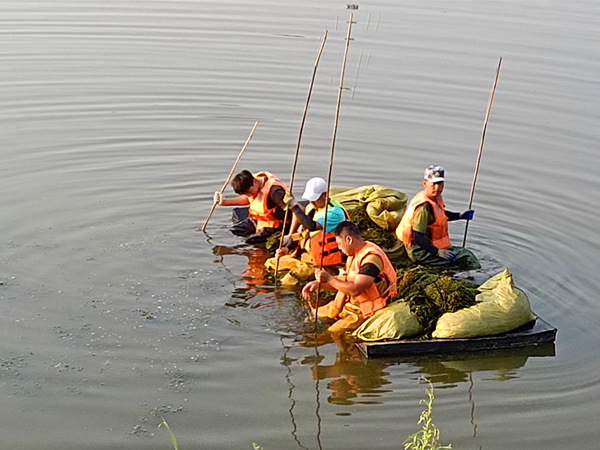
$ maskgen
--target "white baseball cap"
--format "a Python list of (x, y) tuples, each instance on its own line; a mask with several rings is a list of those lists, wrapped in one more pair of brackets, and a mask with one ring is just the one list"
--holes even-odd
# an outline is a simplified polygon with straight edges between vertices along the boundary
[(440, 182), (445, 180), (445, 172), (442, 166), (435, 165), (431, 165), (425, 169), (424, 176), (424, 180), (434, 182)]
[(323, 179), (319, 177), (314, 177), (307, 181), (304, 192), (302, 196), (303, 199), (311, 201), (315, 201), (319, 199), (323, 193), (327, 192), (327, 182)]

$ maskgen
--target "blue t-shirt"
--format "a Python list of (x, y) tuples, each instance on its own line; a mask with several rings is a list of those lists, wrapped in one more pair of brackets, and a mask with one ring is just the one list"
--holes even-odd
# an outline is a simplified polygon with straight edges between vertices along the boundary
[[(324, 231), (328, 232), (332, 231), (341, 223), (348, 220), (346, 216), (345, 210), (341, 207), (333, 205), (329, 205), (327, 209), (327, 229)], [(318, 223), (323, 227), (324, 223), (324, 217), (325, 207), (315, 211), (313, 218)]]

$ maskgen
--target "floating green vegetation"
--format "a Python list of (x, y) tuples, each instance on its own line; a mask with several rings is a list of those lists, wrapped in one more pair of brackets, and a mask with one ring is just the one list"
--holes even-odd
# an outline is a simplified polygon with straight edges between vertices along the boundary
[(398, 269), (398, 293), (393, 300), (404, 299), (425, 330), (424, 336), (430, 336), (434, 329), (441, 314), (455, 312), (461, 309), (470, 307), (476, 303), (475, 297), (479, 292), (476, 284), (466, 280), (455, 279), (438, 271), (421, 266), (408, 269)]
[(270, 256), (274, 256), (277, 249), (279, 249), (280, 244), (281, 240), (281, 231), (277, 231), (270, 235), (267, 239), (267, 240), (265, 244), (265, 247)]
[(439, 446), (439, 429), (433, 423), (432, 416), (434, 397), (434, 387), (430, 380), (429, 380), (421, 376), (421, 381), (425, 381), (430, 385), (427, 390), (428, 400), (422, 400), (419, 402), (427, 407), (421, 414), (418, 424), (422, 424), (422, 429), (407, 438), (404, 444), (404, 450), (435, 450), (452, 449), (451, 445), (443, 446)]

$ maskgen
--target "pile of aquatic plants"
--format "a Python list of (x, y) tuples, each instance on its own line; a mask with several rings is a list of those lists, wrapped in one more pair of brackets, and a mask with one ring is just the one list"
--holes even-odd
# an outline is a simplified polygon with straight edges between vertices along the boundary
[(398, 241), (393, 229), (392, 231), (385, 230), (378, 226), (369, 216), (365, 206), (358, 206), (348, 211), (351, 221), (356, 224), (361, 231), (361, 235), (363, 239), (374, 243), (383, 249), (395, 247)]
[(430, 336), (434, 330), (438, 319), (442, 314), (454, 312), (476, 304), (475, 297), (479, 292), (476, 284), (462, 279), (455, 279), (444, 273), (422, 266), (417, 266), (409, 269), (401, 269), (397, 271), (398, 277), (397, 283), (398, 293), (392, 300), (402, 299), (407, 302), (411, 310), (425, 330), (424, 336)]

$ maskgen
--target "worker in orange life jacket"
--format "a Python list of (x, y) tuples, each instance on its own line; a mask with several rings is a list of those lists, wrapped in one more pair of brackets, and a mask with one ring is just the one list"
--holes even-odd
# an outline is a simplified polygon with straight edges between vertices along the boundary
[(334, 231), (337, 243), (340, 248), (348, 257), (345, 270), (336, 277), (325, 270), (315, 270), (315, 280), (305, 285), (302, 291), (303, 298), (310, 300), (313, 292), (320, 288), (337, 292), (335, 299), (317, 310), (318, 316), (334, 319), (335, 323), (329, 327), (329, 331), (352, 331), (376, 312), (386, 306), (389, 299), (397, 294), (397, 277), (396, 272), (389, 259), (382, 249), (373, 243), (363, 240), (357, 226), (352, 222), (344, 221)]
[(448, 231), (448, 222), (461, 219), (468, 220), (473, 218), (474, 210), (469, 210), (459, 213), (447, 210), (442, 199), (445, 179), (444, 167), (433, 165), (426, 168), (423, 182), (424, 190), (418, 193), (410, 202), (396, 230), (396, 235), (404, 244), (410, 259), (417, 264), (433, 266), (446, 266), (450, 265), (463, 269), (475, 269), (480, 267), (478, 260), (469, 249), (452, 246)]
[(240, 218), (230, 229), (234, 234), (247, 237), (245, 243), (252, 244), (264, 243), (270, 235), (283, 228), (286, 204), (282, 201), (288, 189), (276, 176), (269, 172), (264, 171), (253, 174), (247, 170), (243, 170), (234, 177), (231, 184), (234, 190), (239, 196), (228, 200), (218, 190), (214, 195), (214, 202), (221, 206), (245, 206), (249, 208), (236, 208), (235, 212)]
[[(337, 201), (330, 198), (327, 205), (327, 183), (323, 178), (313, 177), (306, 184), (302, 199), (310, 202), (306, 208), (300, 203), (296, 202), (292, 195), (288, 194), (285, 199), (293, 214), (293, 217), (289, 232), (284, 241), (284, 246), (275, 253), (278, 258), (289, 253), (296, 258), (303, 250), (310, 250), (315, 267), (324, 266), (331, 266), (342, 264), (344, 259), (343, 254), (337, 245), (333, 231), (342, 222), (349, 220), (349, 216), (342, 205)], [(322, 236), (323, 226), (326, 226), (326, 235)], [(327, 219), (325, 224), (325, 215)]]

